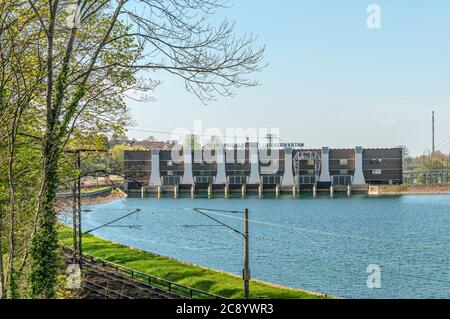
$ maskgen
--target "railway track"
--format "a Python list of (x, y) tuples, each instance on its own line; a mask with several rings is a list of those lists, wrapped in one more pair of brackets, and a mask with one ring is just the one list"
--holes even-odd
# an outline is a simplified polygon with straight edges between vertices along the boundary
[[(80, 297), (86, 299), (188, 299), (188, 298), (163, 289), (129, 277), (107, 266), (100, 265), (96, 263), (85, 259), (83, 262), (83, 268), (82, 289)], [(66, 251), (65, 256), (66, 264), (72, 264), (72, 257), (70, 252)]]

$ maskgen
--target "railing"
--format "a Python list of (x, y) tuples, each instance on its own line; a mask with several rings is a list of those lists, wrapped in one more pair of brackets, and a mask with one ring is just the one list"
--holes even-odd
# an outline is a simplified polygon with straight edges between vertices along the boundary
[[(83, 253), (83, 257), (88, 259), (93, 263), (100, 264), (104, 267), (108, 266), (112, 268), (117, 272), (128, 276), (133, 279), (148, 283), (149, 284), (172, 293), (176, 294), (190, 298), (207, 299), (227, 299), (227, 298), (198, 289), (187, 286), (151, 275), (132, 269), (107, 261), (85, 253)], [(67, 250), (72, 251), (72, 249), (68, 247), (63, 247)]]

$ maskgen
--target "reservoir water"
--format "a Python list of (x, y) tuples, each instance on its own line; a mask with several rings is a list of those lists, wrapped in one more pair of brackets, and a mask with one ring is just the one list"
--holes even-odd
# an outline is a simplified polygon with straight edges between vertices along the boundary
[[(426, 195), (370, 198), (363, 195), (329, 197), (325, 196), (313, 197), (302, 195), (295, 198), (291, 196), (281, 196), (277, 198), (194, 198), (127, 198), (104, 204), (86, 207), (83, 216), (83, 231), (91, 229), (138, 209), (140, 212), (118, 222), (93, 232), (100, 237), (151, 252), (204, 266), (237, 274), (242, 274), (243, 250), (243, 241), (241, 236), (224, 227), (218, 227), (215, 222), (193, 211), (197, 207), (241, 211), (245, 208), (249, 208), (250, 230), (250, 265), (253, 278), (287, 286), (304, 289), (347, 298), (450, 298), (450, 195)], [(211, 211), (211, 216), (236, 228), (243, 229), (243, 215)], [(370, 289), (367, 283), (369, 275), (371, 279), (379, 280), (380, 288)], [(367, 272), (375, 269), (373, 265), (379, 266), (381, 272), (379, 278)]]

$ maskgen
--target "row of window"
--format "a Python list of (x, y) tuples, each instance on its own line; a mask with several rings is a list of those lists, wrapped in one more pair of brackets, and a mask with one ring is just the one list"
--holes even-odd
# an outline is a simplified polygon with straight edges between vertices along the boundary
[(180, 184), (181, 182), (181, 176), (164, 176), (163, 175), (162, 180), (163, 185), (175, 186)]
[[(195, 171), (194, 175), (207, 176), (215, 176), (216, 171)], [(245, 175), (246, 171), (230, 171), (229, 170), (228, 175), (235, 176), (240, 176)], [(380, 175), (382, 174), (382, 170), (380, 169), (372, 169), (371, 172), (372, 175)], [(183, 172), (181, 171), (175, 171), (169, 170), (165, 172), (167, 176), (175, 176), (174, 172)], [(348, 175), (350, 171), (346, 170), (339, 170), (339, 175)], [(311, 175), (312, 178), (317, 173), (313, 170), (308, 170), (306, 175)], [(141, 172), (140, 174), (135, 173), (134, 177), (146, 175)], [(275, 177), (277, 176), (272, 176)], [(272, 183), (267, 183), (270, 184)]]
[(239, 185), (246, 184), (248, 179), (248, 177), (246, 176), (229, 176), (228, 179), (228, 183), (232, 185)]
[(332, 181), (333, 185), (351, 185), (352, 178), (353, 177), (348, 175), (346, 176), (334, 176), (332, 177)]
[[(351, 185), (352, 176), (348, 175), (333, 175), (332, 178), (333, 185)], [(176, 176), (168, 175), (162, 177), (163, 185), (177, 185), (181, 183), (182, 176)], [(262, 176), (262, 183), (268, 185), (277, 185), (281, 184), (281, 176)], [(246, 176), (229, 176), (228, 179), (229, 184), (234, 185), (241, 185), (247, 183), (248, 177)], [(298, 176), (298, 184), (315, 184), (316, 180), (316, 176)], [(207, 183), (211, 184), (214, 183), (214, 176), (195, 176), (194, 179), (196, 183)], [(372, 170), (372, 175), (381, 175), (381, 169)]]
[(281, 176), (263, 176), (262, 179), (262, 183), (266, 185), (277, 185), (281, 184)]
[(316, 183), (316, 177), (314, 176), (298, 176), (298, 182), (300, 185), (304, 184), (308, 185), (312, 185)]
[(195, 176), (194, 179), (195, 183), (204, 183), (213, 184), (214, 182), (214, 177), (212, 176)]
[[(382, 159), (371, 159), (370, 162), (371, 165), (381, 165), (382, 163)], [(344, 166), (348, 165), (349, 160), (347, 159), (339, 159), (339, 164), (340, 166)]]
[[(382, 159), (371, 159), (370, 161), (371, 165), (378, 165), (378, 166), (382, 164)], [(349, 160), (347, 159), (339, 159), (339, 165), (342, 166), (347, 166)], [(312, 166), (315, 165), (315, 160), (307, 160), (307, 164), (308, 166)], [(175, 164), (174, 163), (172, 160), (168, 160), (167, 162), (167, 166), (170, 167), (171, 167)]]

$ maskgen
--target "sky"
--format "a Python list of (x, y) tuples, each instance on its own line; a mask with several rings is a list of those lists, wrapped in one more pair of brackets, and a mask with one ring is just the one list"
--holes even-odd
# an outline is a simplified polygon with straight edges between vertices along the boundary
[[(450, 146), (450, 0), (279, 0), (234, 0), (232, 7), (219, 11), (210, 21), (215, 24), (225, 18), (236, 23), (236, 34), (251, 33), (258, 36), (257, 45), (266, 45), (265, 61), (269, 66), (251, 77), (261, 83), (259, 87), (237, 89), (233, 98), (219, 97), (217, 101), (204, 104), (185, 90), (183, 81), (166, 73), (152, 73), (151, 78), (164, 81), (154, 92), (154, 101), (140, 102), (126, 100), (136, 125), (130, 128), (128, 136), (140, 139), (150, 136), (164, 140), (171, 136), (156, 131), (170, 131), (176, 128), (193, 129), (194, 121), (201, 120), (203, 128), (277, 128), (283, 141), (302, 142), (309, 148), (321, 147), (346, 148), (358, 145), (365, 147), (393, 147), (405, 144), (415, 156), (431, 149), (431, 111), (436, 111), (436, 145), (445, 153), (449, 153)], [(368, 7), (375, 3), (381, 8), (381, 28), (373, 29), (367, 27)]]

